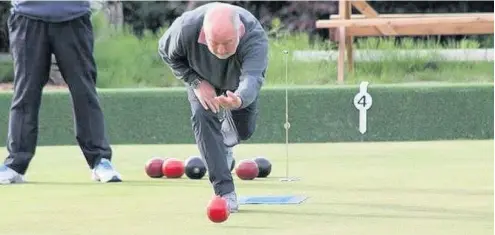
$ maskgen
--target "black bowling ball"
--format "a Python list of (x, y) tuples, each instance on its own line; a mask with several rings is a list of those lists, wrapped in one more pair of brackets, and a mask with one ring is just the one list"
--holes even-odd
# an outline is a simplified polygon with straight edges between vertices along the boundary
[(272, 168), (272, 165), (268, 159), (264, 157), (258, 156), (260, 157), (256, 157), (253, 159), (257, 164), (259, 169), (258, 178), (264, 178), (268, 177), (271, 172)]
[(202, 158), (197, 156), (193, 156), (186, 159), (185, 164), (185, 173), (188, 178), (193, 179), (200, 179), (204, 177), (206, 173), (207, 169), (204, 162)]

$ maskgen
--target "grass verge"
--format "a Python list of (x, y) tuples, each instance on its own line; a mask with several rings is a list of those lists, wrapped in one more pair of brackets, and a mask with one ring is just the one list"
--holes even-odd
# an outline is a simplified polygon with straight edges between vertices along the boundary
[(290, 145), (290, 175), (300, 177), (300, 182), (279, 182), (280, 177), (285, 177), (285, 145), (239, 145), (235, 152), (237, 161), (263, 154), (273, 162), (273, 172), (268, 178), (242, 182), (234, 174), (238, 196), (259, 195), (302, 195), (310, 197), (301, 205), (241, 205), (241, 212), (234, 214), (224, 224), (213, 224), (207, 219), (205, 208), (213, 192), (207, 178), (195, 181), (186, 178), (176, 179), (151, 179), (144, 174), (144, 163), (153, 156), (175, 157), (181, 159), (197, 154), (197, 148), (192, 145), (160, 145), (152, 146), (140, 145), (114, 146), (114, 164), (123, 175), (125, 183), (105, 185), (91, 181), (89, 172), (78, 146), (40, 147), (30, 167), (27, 184), (1, 187), (6, 216), (2, 217), (2, 235), (58, 235), (87, 234), (100, 235), (113, 233), (122, 235), (141, 234), (256, 234), (260, 235), (333, 234), (423, 234), (428, 235), (493, 234), (493, 140), (481, 141), (448, 141), (424, 142), (309, 144)]

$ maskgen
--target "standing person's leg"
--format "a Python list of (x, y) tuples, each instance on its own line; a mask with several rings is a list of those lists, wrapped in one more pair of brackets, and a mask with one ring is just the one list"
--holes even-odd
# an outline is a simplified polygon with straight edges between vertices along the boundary
[(54, 53), (57, 59), (60, 71), (69, 88), (71, 94), (74, 114), (76, 138), (79, 145), (86, 159), (89, 168), (93, 170), (93, 179), (105, 182), (121, 182), (120, 174), (114, 170), (110, 162), (112, 157), (112, 150), (109, 143), (106, 131), (103, 112), (100, 106), (98, 95), (96, 89), (97, 68), (93, 54), (93, 45), (94, 43), (93, 32), (89, 14), (70, 21), (50, 25), (50, 37)]
[(51, 59), (51, 54), (47, 31), (48, 27), (47, 24), (40, 21), (36, 21), (14, 13), (8, 18), (8, 27), (9, 31), (10, 47), (13, 59), (14, 71), (14, 90), (10, 110), (7, 147), (9, 154), (0, 168), (0, 183), (6, 184), (13, 183), (19, 183), (24, 181), (24, 176), (35, 153), (38, 135), (38, 119), (43, 87), (48, 82)]
[(222, 196), (226, 198), (232, 212), (237, 211), (237, 204), (233, 179), (231, 172), (227, 164), (226, 153), (227, 155), (227, 148), (224, 143), (219, 115), (214, 113), (210, 110), (205, 110), (195, 95), (193, 89), (187, 88), (188, 98), (190, 103), (192, 115), (191, 117), (192, 127), (197, 145), (201, 155), (204, 159), (208, 169), (210, 182), (212, 183), (215, 195)]

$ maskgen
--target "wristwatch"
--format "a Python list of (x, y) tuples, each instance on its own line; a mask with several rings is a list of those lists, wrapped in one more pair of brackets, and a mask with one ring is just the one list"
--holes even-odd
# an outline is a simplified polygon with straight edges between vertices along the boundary
[(190, 86), (194, 89), (196, 89), (199, 85), (201, 82), (202, 81), (196, 78), (194, 80), (190, 82)]

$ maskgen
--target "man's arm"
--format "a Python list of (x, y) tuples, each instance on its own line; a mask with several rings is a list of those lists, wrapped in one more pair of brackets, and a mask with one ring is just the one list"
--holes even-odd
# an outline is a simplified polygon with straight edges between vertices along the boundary
[(201, 80), (200, 76), (192, 69), (189, 66), (186, 56), (184, 48), (182, 31), (181, 22), (181, 18), (174, 21), (164, 34), (159, 41), (159, 45), (158, 52), (163, 61), (169, 66), (173, 73), (176, 78), (181, 80), (189, 85), (195, 80)]
[(250, 38), (246, 39), (246, 44), (240, 52), (241, 68), (241, 73), (239, 86), (234, 93), (240, 96), (242, 103), (240, 109), (244, 108), (250, 105), (255, 99), (257, 97), (264, 82), (266, 70), (268, 65), (268, 39), (263, 29), (259, 29), (257, 34), (250, 36)]

